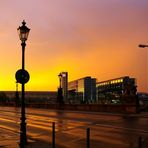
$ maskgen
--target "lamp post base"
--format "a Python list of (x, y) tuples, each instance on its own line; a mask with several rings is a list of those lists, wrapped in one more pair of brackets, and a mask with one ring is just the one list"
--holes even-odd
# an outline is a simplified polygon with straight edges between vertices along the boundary
[(25, 145), (27, 145), (27, 141), (26, 130), (26, 123), (25, 122), (26, 118), (23, 119), (23, 122), (21, 117), (21, 121), (22, 121), (20, 124), (20, 148), (24, 148)]

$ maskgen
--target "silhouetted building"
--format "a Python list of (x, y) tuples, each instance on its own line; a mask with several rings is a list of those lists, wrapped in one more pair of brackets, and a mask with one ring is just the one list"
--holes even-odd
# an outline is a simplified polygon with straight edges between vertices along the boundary
[[(132, 95), (136, 95), (137, 89), (136, 90), (137, 85), (136, 87), (136, 82), (135, 78), (130, 78), (129, 76), (125, 76), (123, 77), (117, 78), (104, 81), (101, 82), (97, 82), (96, 86), (97, 90), (97, 100), (100, 101), (101, 101), (101, 99), (107, 103), (113, 103), (113, 102), (110, 101), (114, 101), (114, 103), (115, 103), (119, 103), (116, 101), (120, 101), (117, 99), (120, 99), (123, 95), (126, 96)], [(102, 99), (105, 98), (104, 100)]]
[(140, 110), (144, 111), (148, 111), (148, 93), (144, 92), (146, 93), (142, 92), (139, 92), (137, 93), (140, 107)]
[(69, 82), (68, 83), (68, 96), (70, 103), (90, 103), (95, 102), (96, 98), (96, 79), (94, 78), (89, 77), (86, 77), (79, 79)]
[[(41, 103), (41, 104), (43, 103), (56, 104), (57, 94), (57, 92), (55, 91), (26, 91), (25, 96), (26, 96), (25, 101), (27, 103)], [(5, 100), (11, 102), (12, 102), (16, 101), (14, 99), (16, 95), (16, 91), (6, 91), (4, 92), (7, 99)], [(21, 94), (21, 93), (19, 90), (18, 93), (19, 97)], [(1, 95), (1, 90), (0, 93)]]

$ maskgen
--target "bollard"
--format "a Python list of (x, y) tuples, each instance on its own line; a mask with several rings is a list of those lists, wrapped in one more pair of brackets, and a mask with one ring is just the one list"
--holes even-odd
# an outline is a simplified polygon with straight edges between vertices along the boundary
[(139, 147), (137, 148), (142, 148), (142, 137), (140, 136), (138, 140), (138, 143)]
[(52, 148), (55, 148), (55, 122), (52, 122)]
[(87, 128), (86, 133), (86, 144), (87, 148), (90, 148), (90, 128)]

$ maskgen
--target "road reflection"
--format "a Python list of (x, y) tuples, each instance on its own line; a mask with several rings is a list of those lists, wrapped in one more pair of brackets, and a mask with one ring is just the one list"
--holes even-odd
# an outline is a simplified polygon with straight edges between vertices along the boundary
[(62, 131), (67, 129), (68, 128), (67, 124), (67, 120), (63, 120), (62, 118), (64, 114), (63, 111), (58, 110), (56, 111), (57, 121), (57, 126), (56, 124), (57, 131)]

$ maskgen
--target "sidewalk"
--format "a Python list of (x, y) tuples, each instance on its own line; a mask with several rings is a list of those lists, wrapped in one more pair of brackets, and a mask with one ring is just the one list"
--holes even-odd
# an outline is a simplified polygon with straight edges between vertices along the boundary
[[(12, 132), (2, 128), (0, 128), (0, 148), (20, 148), (19, 144), (20, 140), (19, 142), (20, 135), (17, 133)], [(42, 140), (42, 139), (46, 139), (50, 138), (48, 137), (43, 136), (45, 137), (36, 137), (35, 139), (31, 138), (28, 137), (28, 144), (24, 147), (27, 148), (52, 148), (52, 147), (51, 143), (47, 142), (44, 141), (46, 140)], [(57, 144), (56, 143), (56, 147), (59, 148), (64, 148), (64, 147)], [(41, 138), (41, 140), (39, 139)]]
[[(77, 139), (76, 137), (72, 140), (70, 140), (72, 135), (66, 134), (65, 132), (64, 136), (62, 133), (56, 136), (56, 148), (86, 148), (86, 139), (84, 138)], [(7, 130), (3, 129), (0, 128), (0, 148), (20, 148), (19, 145), (19, 135), (15, 133), (9, 132)], [(101, 140), (97, 141), (93, 139), (91, 139), (90, 144), (90, 148), (118, 148), (116, 147), (125, 148), (134, 148), (138, 147), (138, 143), (133, 144), (135, 145), (130, 145), (125, 143), (121, 144), (120, 143), (116, 144), (111, 143), (107, 143)], [(51, 141), (47, 142), (45, 142), (45, 138), (46, 140), (50, 137), (42, 137), (38, 136), (40, 137), (35, 137), (35, 139), (31, 138), (28, 138), (28, 144), (24, 147), (27, 148), (52, 148)], [(147, 148), (148, 144), (148, 142), (146, 138), (145, 141), (142, 142), (142, 148)]]
[[(69, 148), (67, 147), (76, 148), (83, 148), (85, 145), (85, 140), (86, 140), (83, 136), (83, 138), (76, 137), (72, 135), (67, 134), (69, 133), (64, 132), (62, 133), (57, 133), (56, 136), (56, 148)], [(19, 140), (20, 136), (19, 133), (16, 133), (8, 130), (1, 127), (0, 128), (0, 148), (19, 148)], [(47, 136), (49, 137), (44, 136), (40, 136), (38, 135), (35, 137), (28, 137), (28, 143), (26, 146), (26, 148), (52, 148), (51, 141), (52, 137), (51, 137), (52, 135)], [(101, 140), (95, 140), (91, 139), (91, 148), (96, 148), (95, 145), (99, 146), (101, 148), (108, 148), (108, 145), (104, 142)], [(143, 112), (139, 114), (130, 114), (127, 116), (132, 117), (136, 116), (144, 118), (148, 118), (148, 112)], [(142, 144), (142, 148), (147, 148), (148, 144), (148, 139), (144, 139), (143, 143)], [(115, 147), (115, 145), (111, 145), (110, 143), (110, 147)], [(125, 145), (124, 145), (123, 147), (130, 147)], [(135, 143), (135, 148), (137, 145), (137, 143)], [(106, 113), (100, 113), (103, 114), (108, 114)], [(45, 142), (48, 141), (49, 138), (49, 142)], [(127, 115), (126, 113), (125, 117)], [(122, 146), (121, 144), (120, 147)]]
[(148, 112), (140, 112), (142, 113), (133, 114), (129, 114), (129, 116), (133, 116), (137, 117), (148, 118)]

